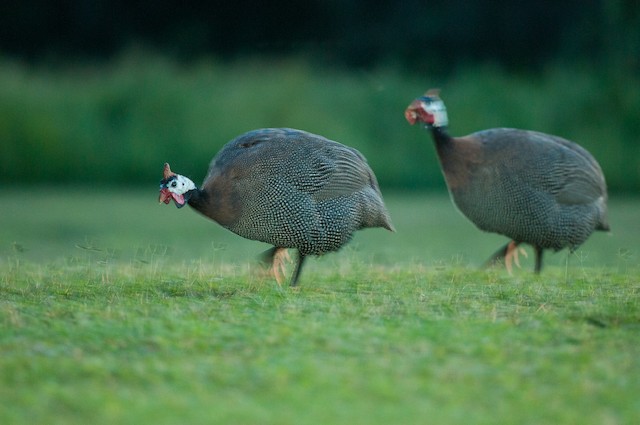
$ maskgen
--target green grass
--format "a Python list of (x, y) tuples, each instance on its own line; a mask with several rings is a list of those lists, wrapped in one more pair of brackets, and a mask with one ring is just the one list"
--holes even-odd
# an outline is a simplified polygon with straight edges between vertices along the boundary
[(541, 276), (531, 274), (532, 258), (511, 276), (501, 269), (477, 270), (477, 266), (504, 240), (498, 236), (482, 234), (463, 220), (443, 195), (389, 194), (387, 200), (398, 231), (395, 235), (379, 229), (360, 232), (351, 245), (340, 252), (309, 260), (297, 289), (281, 288), (256, 265), (255, 256), (268, 246), (235, 236), (189, 211), (156, 205), (154, 192), (132, 191), (99, 193), (65, 188), (0, 192), (3, 214), (0, 243), (0, 424), (168, 423), (307, 424), (328, 423), (373, 424), (500, 424), (634, 424), (640, 414), (640, 289), (638, 200), (611, 200), (612, 235), (596, 234), (565, 264), (566, 254), (547, 254), (547, 267)]

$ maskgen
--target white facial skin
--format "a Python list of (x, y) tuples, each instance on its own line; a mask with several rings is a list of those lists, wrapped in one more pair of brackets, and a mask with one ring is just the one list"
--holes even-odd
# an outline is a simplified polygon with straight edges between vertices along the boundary
[(191, 180), (184, 176), (175, 174), (166, 181), (166, 183), (161, 184), (159, 202), (169, 203), (172, 198), (175, 202), (177, 207), (179, 208), (185, 205), (187, 201), (184, 196), (184, 194), (196, 188), (195, 184)]
[(171, 179), (165, 187), (173, 194), (182, 195), (190, 190), (196, 189), (195, 183), (188, 178), (184, 176), (176, 174), (174, 179)]
[(421, 107), (429, 114), (433, 116), (433, 124), (431, 124), (435, 127), (442, 127), (448, 125), (448, 118), (445, 105), (442, 100), (438, 99), (433, 99), (430, 103), (421, 102)]
[(442, 100), (434, 96), (426, 95), (416, 99), (409, 105), (405, 111), (405, 117), (411, 125), (420, 122), (429, 127), (444, 127), (448, 125), (448, 119), (445, 105)]

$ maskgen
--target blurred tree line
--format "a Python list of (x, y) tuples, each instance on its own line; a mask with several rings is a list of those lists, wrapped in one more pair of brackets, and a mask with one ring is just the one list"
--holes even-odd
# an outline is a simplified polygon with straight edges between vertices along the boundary
[(550, 60), (560, 57), (590, 63), (608, 63), (615, 60), (615, 65), (637, 72), (640, 64), (640, 2), (636, 0), (376, 0), (309, 0), (298, 2), (282, 0), (246, 0), (239, 2), (212, 0), (26, 0), (5, 0), (0, 5), (0, 51), (26, 60), (112, 58), (133, 43), (149, 46), (182, 60), (193, 60), (207, 54), (226, 59), (249, 55), (306, 55), (323, 63), (353, 67), (369, 67), (391, 62), (426, 72), (447, 71), (460, 64), (489, 61), (514, 70), (538, 69)]
[(295, 127), (318, 133), (358, 148), (367, 156), (383, 187), (402, 189), (445, 189), (428, 134), (405, 123), (402, 112), (412, 98), (437, 85), (449, 109), (452, 135), (460, 135), (486, 128), (503, 126), (536, 129), (575, 140), (591, 151), (601, 163), (612, 191), (638, 193), (640, 178), (640, 6), (639, 0), (493, 0), (400, 0), (310, 0), (303, 2), (246, 0), (242, 2), (154, 0), (9, 0), (0, 2), (0, 179), (6, 183), (149, 184), (158, 180), (163, 162), (168, 160), (177, 172), (201, 174), (190, 175), (196, 182), (203, 177), (209, 160), (225, 142), (241, 133), (259, 127)]

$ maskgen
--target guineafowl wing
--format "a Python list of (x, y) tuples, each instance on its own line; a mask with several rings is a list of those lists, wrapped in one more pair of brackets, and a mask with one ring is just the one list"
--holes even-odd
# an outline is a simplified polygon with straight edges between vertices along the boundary
[(334, 198), (353, 193), (370, 186), (379, 192), (377, 181), (365, 158), (355, 149), (317, 135), (299, 130), (285, 128), (256, 130), (240, 136), (227, 144), (212, 161), (204, 185), (225, 173), (233, 182), (245, 179), (262, 184), (269, 180), (274, 180), (281, 184), (286, 184), (298, 191), (310, 194), (317, 200)]
[(310, 166), (316, 170), (324, 173), (323, 184), (316, 189), (312, 194), (314, 200), (319, 201), (337, 198), (341, 196), (352, 194), (368, 187), (372, 187), (379, 192), (377, 182), (374, 175), (363, 156), (359, 152), (345, 146), (333, 145), (316, 157), (314, 163)]
[(580, 204), (589, 204), (603, 197), (604, 194), (599, 181), (593, 177), (594, 175), (582, 169), (576, 168), (572, 168), (570, 175), (567, 175), (559, 192), (555, 195), (555, 199), (561, 204), (569, 205)]
[(514, 187), (528, 187), (532, 193), (545, 193), (552, 196), (558, 203), (570, 205), (591, 203), (606, 195), (606, 186), (603, 174), (598, 164), (591, 154), (577, 144), (563, 138), (534, 131), (501, 128), (484, 131), (475, 135), (487, 144), (487, 162), (498, 166), (501, 176), (498, 180)]
[(555, 165), (555, 169), (562, 173), (562, 178), (557, 181), (560, 186), (559, 191), (555, 194), (555, 198), (559, 203), (567, 205), (584, 204), (588, 204), (596, 201), (601, 198), (606, 197), (606, 185), (603, 173), (599, 165), (590, 153), (580, 146), (574, 143), (562, 138), (554, 136), (548, 136), (549, 140), (555, 143), (557, 147), (561, 152), (561, 158)]

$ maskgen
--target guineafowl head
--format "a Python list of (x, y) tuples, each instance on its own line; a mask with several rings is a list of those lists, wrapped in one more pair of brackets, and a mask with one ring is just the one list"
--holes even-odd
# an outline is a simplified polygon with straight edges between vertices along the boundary
[(197, 189), (193, 181), (186, 177), (172, 172), (168, 163), (165, 163), (164, 168), (163, 178), (160, 183), (160, 189), (159, 202), (167, 204), (173, 199), (177, 207), (181, 208), (188, 202), (190, 194)]
[(417, 122), (421, 122), (427, 127), (446, 127), (448, 123), (446, 108), (439, 96), (439, 90), (435, 89), (431, 89), (424, 95), (416, 99), (409, 105), (405, 111), (405, 117), (410, 124), (413, 125)]

